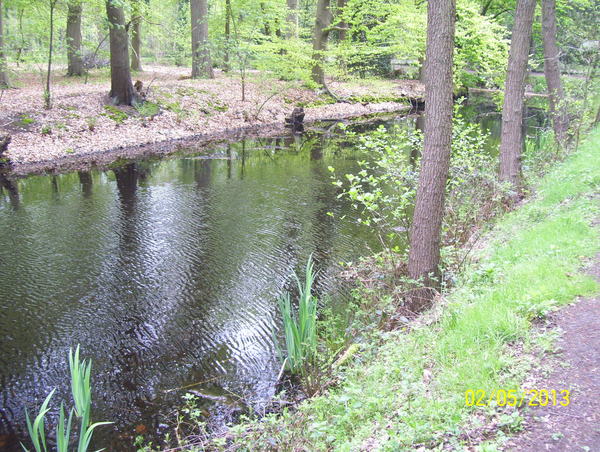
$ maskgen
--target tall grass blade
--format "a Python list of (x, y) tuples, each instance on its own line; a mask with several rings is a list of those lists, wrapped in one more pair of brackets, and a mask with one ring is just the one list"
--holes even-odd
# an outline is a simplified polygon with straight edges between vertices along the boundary
[[(51, 410), (47, 407), (56, 389), (53, 389), (46, 398), (41, 407), (39, 413), (32, 424), (26, 409), (26, 420), (29, 434), (34, 446), (36, 452), (42, 452), (42, 446), (44, 451), (47, 452), (47, 449), (45, 435), (45, 427), (44, 425), (45, 415)], [(21, 443), (24, 450), (27, 451), (24, 445)]]
[(278, 302), (283, 321), (287, 357), (283, 356), (283, 351), (277, 340), (273, 330), (273, 335), (280, 360), (283, 364), (286, 358), (288, 367), (291, 373), (306, 376), (308, 369), (312, 362), (316, 349), (316, 325), (317, 299), (311, 294), (313, 281), (315, 277), (314, 266), (311, 255), (307, 264), (304, 285), (296, 275), (294, 275), (298, 286), (300, 296), (297, 316), (293, 315), (289, 292), (279, 296)]
[(65, 431), (65, 424), (64, 405), (61, 401), (60, 415), (59, 420), (59, 424), (56, 430), (57, 452), (68, 452), (68, 448), (70, 435), (71, 431), (71, 426), (73, 414), (73, 408), (69, 413), (69, 417)]

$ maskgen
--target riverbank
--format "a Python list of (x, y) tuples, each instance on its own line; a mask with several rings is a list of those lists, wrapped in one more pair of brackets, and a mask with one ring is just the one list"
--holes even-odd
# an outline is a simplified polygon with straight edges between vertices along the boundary
[[(503, 451), (530, 450), (526, 444), (541, 444), (549, 438), (557, 443), (567, 434), (586, 450), (594, 450), (593, 419), (582, 419), (565, 409), (562, 390), (569, 390), (572, 404), (587, 405), (585, 398), (593, 393), (594, 375), (581, 373), (561, 386), (556, 386), (561, 379), (545, 379), (549, 372), (566, 372), (563, 366), (578, 365), (572, 361), (564, 361), (559, 352), (557, 319), (570, 314), (563, 307), (577, 302), (582, 297), (600, 293), (600, 285), (585, 269), (592, 266), (600, 249), (598, 228), (600, 187), (599, 129), (589, 135), (577, 154), (550, 170), (543, 179), (533, 184), (535, 195), (516, 210), (502, 218), (460, 277), (454, 289), (439, 300), (434, 308), (408, 327), (388, 332), (378, 331), (371, 340), (359, 343), (360, 351), (318, 396), (303, 402), (295, 412), (287, 411), (236, 427), (225, 437), (221, 436), (205, 450), (231, 450), (231, 446), (253, 450), (309, 450), (314, 451), (419, 450)], [(534, 394), (530, 390), (556, 391), (557, 397), (532, 413), (528, 405)], [(570, 423), (539, 422), (540, 418), (553, 417), (563, 409)], [(592, 308), (584, 311), (585, 316), (597, 317)], [(570, 334), (587, 335), (576, 327)], [(596, 347), (590, 347), (586, 353), (596, 353)], [(524, 429), (527, 437), (519, 436)]]
[(215, 79), (190, 80), (187, 68), (148, 67), (144, 72), (133, 75), (135, 81), (141, 80), (147, 103), (136, 107), (113, 107), (109, 97), (110, 81), (108, 70), (95, 70), (86, 84), (84, 78), (63, 77), (64, 68), (55, 68), (52, 80), (52, 110), (44, 109), (42, 77), (38, 73), (15, 70), (13, 79), (17, 89), (4, 91), (0, 101), (0, 136), (11, 134), (12, 141), (5, 155), (10, 161), (16, 174), (59, 170), (84, 165), (105, 165), (122, 158), (177, 152), (186, 147), (197, 148), (219, 140), (237, 140), (241, 137), (280, 133), (284, 130), (285, 119), (297, 104), (304, 106), (306, 123), (324, 120), (340, 120), (378, 113), (407, 110), (411, 101), (423, 98), (423, 86), (415, 82), (393, 80), (366, 80), (332, 83), (330, 89), (347, 102), (333, 103), (330, 97), (304, 87), (298, 81), (288, 82), (275, 80), (257, 72), (249, 74), (245, 83), (243, 102), (241, 81), (238, 76), (217, 71)]

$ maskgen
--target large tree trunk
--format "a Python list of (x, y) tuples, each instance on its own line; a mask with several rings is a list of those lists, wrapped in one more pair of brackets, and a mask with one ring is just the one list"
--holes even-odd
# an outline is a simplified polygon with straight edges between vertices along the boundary
[(142, 71), (141, 60), (141, 9), (139, 0), (134, 0), (132, 3), (132, 21), (131, 25), (132, 29), (131, 36), (131, 69), (135, 71)]
[(517, 0), (514, 25), (508, 61), (502, 117), (502, 126), (500, 150), (500, 168), (499, 179), (502, 183), (508, 180), (515, 192), (513, 200), (519, 199), (518, 192), (521, 174), (522, 121), (523, 117), (523, 107), (528, 58), (536, 0)]
[(2, 5), (2, 0), (0, 0), (0, 88), (12, 87), (8, 71), (6, 58), (4, 50), (4, 40), (3, 23), (3, 19), (4, 11)]
[(413, 312), (417, 312), (428, 306), (433, 298), (434, 290), (441, 285), (439, 269), (441, 232), (451, 151), (453, 120), (453, 60), (456, 8), (455, 0), (428, 0), (428, 13), (426, 59), (426, 94), (424, 143), (410, 241), (408, 268), (410, 278), (423, 284), (412, 291), (405, 301), (406, 308)]
[(313, 45), (313, 58), (314, 62), (312, 70), (312, 78), (314, 82), (325, 86), (325, 76), (323, 67), (324, 61), (324, 53), (327, 47), (327, 40), (329, 35), (333, 17), (331, 10), (331, 0), (318, 0), (317, 6), (315, 30)]
[(192, 36), (192, 78), (197, 78), (203, 76), (207, 78), (214, 78), (214, 75), (210, 53), (208, 45), (208, 13), (207, 0), (190, 0)]
[(285, 35), (286, 39), (298, 38), (298, 25), (299, 27), (298, 18), (298, 0), (287, 0), (288, 13), (287, 14), (287, 29)]
[(560, 147), (565, 145), (569, 123), (565, 95), (562, 83), (559, 58), (559, 52), (556, 39), (556, 0), (542, 0), (542, 34), (544, 53), (544, 69), (549, 95), (549, 104), (550, 115), (552, 119), (555, 138)]
[(116, 105), (122, 104), (130, 106), (135, 97), (135, 93), (131, 78), (129, 55), (128, 36), (123, 8), (115, 6), (112, 0), (108, 0), (106, 3), (107, 14), (110, 25), (110, 52), (111, 74), (111, 89), (109, 96), (113, 98)]
[(68, 4), (68, 11), (66, 37), (67, 37), (68, 76), (82, 76), (84, 72), (83, 61), (81, 52), (82, 48), (81, 17), (82, 13), (82, 0), (71, 0)]

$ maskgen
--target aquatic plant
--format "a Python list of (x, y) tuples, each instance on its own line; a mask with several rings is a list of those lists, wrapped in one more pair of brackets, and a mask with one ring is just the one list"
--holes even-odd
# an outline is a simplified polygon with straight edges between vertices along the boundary
[[(75, 407), (70, 410), (68, 420), (65, 427), (65, 418), (64, 405), (61, 401), (59, 421), (56, 431), (57, 452), (68, 452), (69, 441), (71, 434), (71, 424), (74, 411), (80, 422), (80, 431), (77, 452), (86, 452), (89, 446), (94, 429), (99, 426), (113, 423), (111, 422), (98, 422), (90, 425), (91, 391), (90, 383), (91, 369), (91, 359), (86, 364), (86, 359), (80, 362), (78, 345), (74, 354), (72, 348), (69, 352), (69, 364), (71, 376), (71, 389)], [(44, 424), (46, 414), (50, 411), (48, 405), (56, 389), (55, 387), (46, 398), (32, 425), (27, 409), (26, 416), (28, 431), (36, 452), (47, 452), (47, 448)], [(24, 450), (28, 452), (27, 448), (21, 443)]]
[(306, 268), (304, 286), (296, 274), (294, 276), (298, 285), (300, 297), (297, 316), (292, 313), (290, 295), (288, 291), (279, 297), (279, 306), (282, 314), (285, 337), (285, 345), (287, 353), (285, 357), (281, 346), (273, 333), (275, 343), (282, 365), (286, 365), (292, 374), (306, 376), (316, 354), (317, 334), (316, 321), (317, 299), (311, 293), (313, 282), (316, 274), (313, 270), (314, 264), (310, 256)]

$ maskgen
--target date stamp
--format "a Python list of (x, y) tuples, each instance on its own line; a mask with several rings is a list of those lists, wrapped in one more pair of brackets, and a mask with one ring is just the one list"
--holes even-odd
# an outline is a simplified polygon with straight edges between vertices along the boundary
[(489, 397), (484, 390), (474, 390), (468, 389), (465, 394), (465, 402), (467, 406), (489, 406), (494, 401), (500, 406), (526, 406), (537, 407), (554, 406), (558, 405), (565, 406), (569, 406), (569, 390), (563, 390), (559, 391), (543, 389), (526, 389), (521, 392), (516, 390), (494, 389), (492, 393)]

